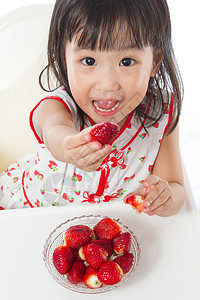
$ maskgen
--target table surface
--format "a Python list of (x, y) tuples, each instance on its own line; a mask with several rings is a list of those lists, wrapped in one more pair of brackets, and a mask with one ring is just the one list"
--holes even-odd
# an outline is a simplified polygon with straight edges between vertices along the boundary
[[(2, 211), (0, 218), (0, 236), (1, 240), (0, 255), (0, 287), (2, 300), (36, 300), (46, 300), (87, 299), (91, 296), (102, 299), (112, 296), (119, 300), (123, 297), (134, 296), (137, 300), (149, 298), (156, 300), (175, 300), (179, 299), (184, 300), (199, 300), (200, 258), (200, 229), (199, 218), (191, 200), (186, 200), (184, 207), (177, 215), (171, 217), (165, 218), (154, 216), (150, 217), (144, 214), (139, 215), (134, 212), (130, 206), (120, 202), (116, 202), (93, 205), (86, 205), (42, 208)], [(130, 228), (138, 238), (141, 250), (141, 258), (137, 269), (126, 283), (119, 287), (106, 293), (94, 295), (88, 295), (80, 294), (66, 289), (57, 283), (51, 276), (47, 270), (43, 258), (43, 247), (47, 238), (52, 230), (63, 222), (76, 216), (87, 215), (92, 214), (119, 218), (122, 223)]]

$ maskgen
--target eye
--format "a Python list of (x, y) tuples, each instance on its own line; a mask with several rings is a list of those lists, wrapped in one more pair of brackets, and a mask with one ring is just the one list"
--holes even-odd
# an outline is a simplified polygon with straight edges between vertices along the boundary
[(121, 60), (120, 65), (121, 66), (126, 66), (124, 67), (132, 66), (135, 62), (135, 60), (131, 58), (125, 58)]
[(94, 59), (91, 57), (87, 57), (83, 59), (82, 58), (82, 62), (84, 65), (91, 66), (96, 65), (96, 63), (95, 59)]

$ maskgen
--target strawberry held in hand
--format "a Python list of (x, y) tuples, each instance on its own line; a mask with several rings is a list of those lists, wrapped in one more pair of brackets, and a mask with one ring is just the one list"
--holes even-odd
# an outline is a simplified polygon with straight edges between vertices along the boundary
[(99, 123), (93, 126), (89, 133), (91, 134), (92, 138), (93, 141), (97, 141), (101, 143), (102, 145), (107, 144), (109, 144), (116, 136), (119, 132), (119, 128), (117, 124), (110, 122), (101, 122), (103, 123)]
[(56, 248), (53, 253), (53, 263), (58, 272), (62, 275), (66, 274), (69, 270), (72, 264), (73, 259), (73, 255), (71, 249), (67, 246), (60, 246)]
[(109, 218), (104, 218), (95, 225), (94, 228), (95, 235), (96, 235), (98, 239), (111, 239), (111, 240), (115, 238), (115, 237), (121, 233), (121, 228), (118, 222), (113, 219)]
[(139, 195), (133, 195), (131, 196), (125, 200), (127, 204), (131, 205), (139, 214), (143, 212), (144, 207), (143, 205), (144, 199), (145, 198)]
[(77, 249), (91, 241), (93, 237), (93, 233), (92, 229), (87, 226), (81, 225), (75, 225), (77, 226), (73, 226), (69, 227), (65, 233), (65, 241), (66, 245), (72, 248)]

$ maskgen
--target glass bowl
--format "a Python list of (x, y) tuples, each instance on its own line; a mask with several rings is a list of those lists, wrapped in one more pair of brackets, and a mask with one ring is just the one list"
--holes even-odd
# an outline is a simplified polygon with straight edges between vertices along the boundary
[[(113, 289), (118, 287), (126, 282), (130, 277), (135, 270), (139, 262), (140, 256), (140, 249), (138, 241), (136, 237), (130, 229), (119, 221), (117, 222), (121, 225), (122, 232), (128, 232), (132, 235), (130, 253), (133, 253), (134, 257), (133, 265), (129, 271), (125, 274), (120, 282), (114, 285), (104, 285), (100, 288), (94, 289), (89, 288), (83, 283), (73, 284), (69, 282), (66, 275), (61, 275), (56, 269), (53, 264), (53, 258), (52, 260), (54, 249), (63, 244), (65, 244), (64, 240), (64, 236), (66, 231), (69, 227), (82, 224), (82, 225), (86, 225), (92, 228), (101, 220), (104, 218), (107, 218), (107, 216), (95, 215), (84, 215), (79, 217), (75, 217), (66, 221), (62, 223), (53, 230), (50, 234), (45, 243), (43, 253), (43, 258), (45, 262), (46, 267), (53, 278), (55, 280), (61, 285), (66, 288), (75, 292), (86, 294), (97, 294), (109, 291)], [(111, 260), (112, 259), (117, 256), (111, 256)]]

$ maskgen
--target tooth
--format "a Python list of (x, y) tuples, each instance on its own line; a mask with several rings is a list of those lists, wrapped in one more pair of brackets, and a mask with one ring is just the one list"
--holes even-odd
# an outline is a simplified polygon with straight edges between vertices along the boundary
[[(115, 106), (111, 109), (101, 109), (98, 105), (96, 99), (94, 102), (94, 106), (98, 109), (97, 110), (104, 112), (108, 112), (113, 111), (119, 106), (120, 102), (120, 101), (117, 102)], [(111, 102), (112, 101), (108, 102), (111, 103)]]

